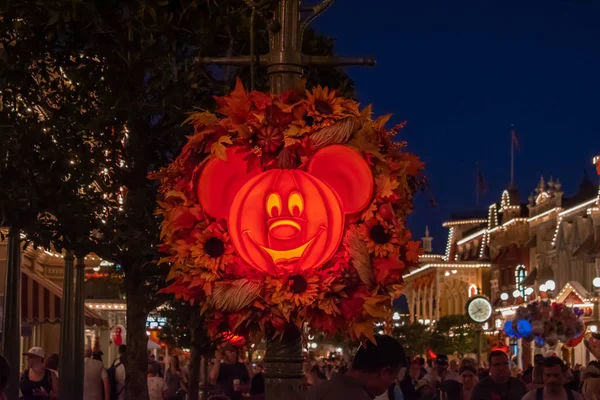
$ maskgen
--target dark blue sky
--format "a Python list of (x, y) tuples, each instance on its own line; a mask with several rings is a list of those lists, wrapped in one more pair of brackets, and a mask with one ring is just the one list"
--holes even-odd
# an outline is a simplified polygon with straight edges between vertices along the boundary
[[(510, 178), (510, 125), (514, 124), (519, 133), (521, 148), (516, 160), (516, 181), (523, 201), (535, 187), (541, 175), (559, 177), (567, 195), (577, 189), (585, 168), (595, 180), (591, 159), (600, 149), (600, 1), (518, 0), (387, 0), (339, 0), (313, 24), (319, 32), (335, 37), (339, 55), (376, 57), (378, 63), (375, 68), (352, 68), (348, 71), (356, 83), (359, 99), (363, 105), (373, 103), (376, 114), (395, 113), (391, 124), (407, 119), (408, 127), (401, 132), (410, 149), (426, 161), (431, 190), (426, 196), (419, 196), (415, 212), (410, 219), (410, 225), (416, 238), (421, 237), (425, 224), (430, 225), (436, 251), (443, 251), (446, 231), (440, 225), (452, 212), (475, 208), (475, 165), (478, 161), (489, 190), (480, 203), (482, 209), (499, 199)], [(432, 210), (427, 199), (433, 195), (438, 206)]]

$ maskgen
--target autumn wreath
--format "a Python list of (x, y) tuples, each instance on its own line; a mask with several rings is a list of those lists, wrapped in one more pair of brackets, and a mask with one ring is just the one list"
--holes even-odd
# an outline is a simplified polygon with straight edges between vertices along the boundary
[(340, 333), (361, 339), (372, 337), (374, 322), (390, 316), (391, 298), (401, 294), (403, 269), (416, 265), (420, 252), (419, 243), (412, 240), (404, 218), (412, 210), (412, 196), (420, 184), (423, 165), (416, 156), (404, 151), (405, 143), (392, 140), (403, 124), (386, 131), (384, 127), (390, 116), (371, 120), (371, 106), (359, 111), (358, 102), (338, 96), (336, 91), (318, 87), (311, 91), (294, 90), (277, 95), (255, 91), (247, 92), (239, 81), (229, 96), (217, 98), (217, 115), (204, 111), (191, 114), (188, 120), (194, 127), (194, 133), (173, 163), (150, 177), (160, 180), (159, 212), (163, 217), (161, 251), (169, 255), (162, 260), (171, 263), (168, 285), (162, 292), (202, 305), (212, 336), (228, 331), (243, 335), (273, 329), (280, 332), (289, 322), (300, 326), (307, 321), (312, 328), (329, 334)]

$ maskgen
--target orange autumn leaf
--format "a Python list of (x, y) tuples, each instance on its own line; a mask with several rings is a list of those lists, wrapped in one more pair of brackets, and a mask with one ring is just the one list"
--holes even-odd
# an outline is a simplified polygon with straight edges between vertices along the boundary
[(219, 137), (217, 142), (213, 143), (211, 146), (211, 154), (216, 157), (224, 161), (228, 160), (227, 159), (227, 153), (226, 155), (227, 148), (224, 144), (232, 144), (232, 141), (230, 137), (226, 135)]
[(424, 169), (425, 163), (421, 161), (419, 157), (413, 154), (409, 153), (401, 153), (401, 161), (404, 165), (404, 169), (407, 175), (416, 176)]
[(382, 175), (376, 178), (375, 182), (377, 190), (377, 196), (383, 199), (388, 198), (394, 195), (394, 191), (398, 188), (400, 184), (397, 180), (393, 180), (387, 175)]
[(182, 124), (192, 124), (197, 129), (200, 127), (204, 127), (217, 124), (219, 119), (213, 114), (204, 110), (203, 112), (197, 112), (191, 113), (188, 117)]
[(239, 76), (236, 80), (236, 85), (233, 91), (230, 92), (228, 96), (222, 97), (216, 97), (215, 99), (219, 107), (218, 112), (229, 116), (232, 121), (236, 124), (244, 123), (252, 107), (252, 105), (248, 93), (244, 88)]
[(419, 259), (419, 255), (423, 254), (423, 250), (421, 247), (421, 241), (409, 241), (406, 245), (406, 260), (411, 263), (418, 263)]
[(384, 128), (385, 124), (388, 122), (392, 115), (393, 114), (385, 114), (387, 115), (380, 116), (374, 123), (374, 127), (376, 130), (380, 130)]
[(354, 323), (351, 328), (352, 332), (356, 338), (360, 340), (364, 337), (364, 338), (369, 340), (373, 343), (377, 343), (376, 342), (373, 331), (374, 325), (375, 325), (373, 320), (365, 320), (365, 321)]

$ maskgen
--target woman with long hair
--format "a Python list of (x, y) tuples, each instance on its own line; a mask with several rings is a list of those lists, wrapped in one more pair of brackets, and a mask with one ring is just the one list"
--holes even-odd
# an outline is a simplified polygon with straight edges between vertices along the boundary
[(181, 370), (179, 360), (177, 356), (170, 356), (168, 362), (168, 367), (165, 372), (164, 383), (165, 381), (165, 398), (169, 400), (177, 400), (184, 399), (186, 394), (185, 389), (186, 385), (185, 376)]
[(476, 368), (471, 365), (467, 364), (463, 364), (459, 370), (459, 375), (462, 385), (461, 400), (471, 400), (473, 390), (478, 382), (478, 376)]

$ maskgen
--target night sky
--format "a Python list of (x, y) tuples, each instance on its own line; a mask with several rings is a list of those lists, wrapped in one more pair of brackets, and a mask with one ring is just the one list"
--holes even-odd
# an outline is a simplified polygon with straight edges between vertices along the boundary
[[(521, 149), (516, 158), (516, 183), (524, 202), (537, 185), (541, 175), (559, 177), (567, 196), (577, 190), (585, 168), (593, 179), (597, 179), (590, 160), (600, 152), (600, 42), (600, 1), (518, 0), (388, 0), (339, 0), (312, 25), (320, 32), (336, 39), (338, 54), (349, 56), (374, 56), (379, 64), (374, 68), (352, 68), (348, 70), (356, 85), (359, 99), (363, 105), (373, 102), (375, 114), (395, 113), (390, 126), (403, 120), (409, 121), (400, 138), (409, 142), (409, 150), (419, 155), (427, 164), (426, 174), (430, 184), (429, 193), (417, 196), (415, 213), (408, 220), (415, 237), (421, 238), (425, 225), (429, 225), (434, 241), (434, 251), (443, 252), (447, 231), (440, 225), (455, 211), (475, 209), (476, 162), (480, 165), (488, 190), (480, 201), (481, 210), (498, 200), (510, 181), (510, 127), (513, 123), (518, 131)], [(428, 201), (434, 197), (437, 207), (431, 208)]]

